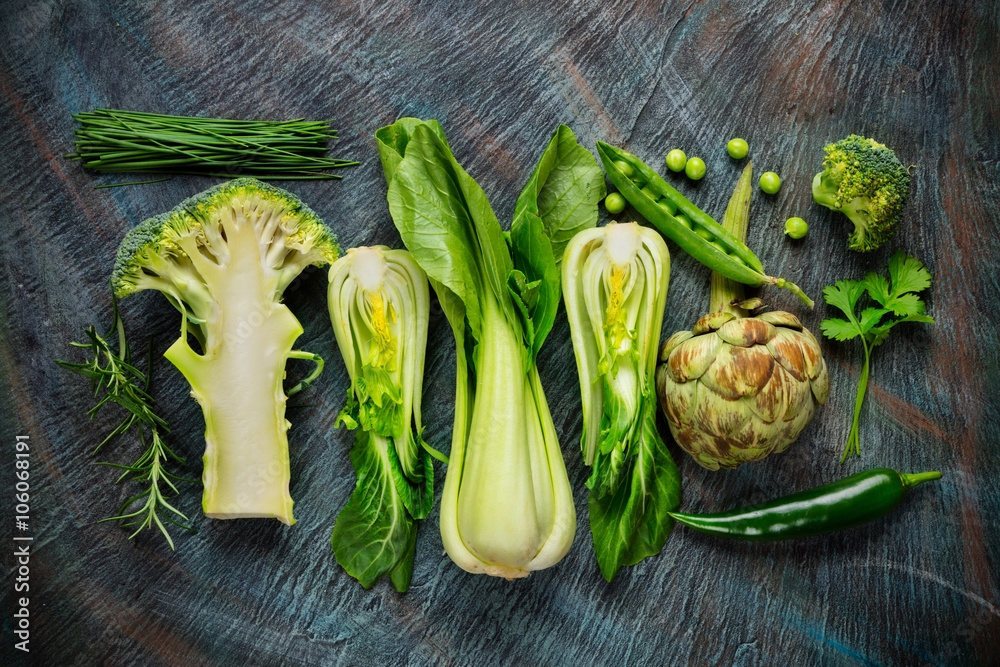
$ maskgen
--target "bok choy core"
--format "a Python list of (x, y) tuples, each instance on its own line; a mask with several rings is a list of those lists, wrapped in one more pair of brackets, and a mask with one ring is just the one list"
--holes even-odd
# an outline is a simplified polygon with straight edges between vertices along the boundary
[(433, 504), (433, 470), (431, 455), (441, 456), (422, 441), (421, 394), (429, 313), (429, 291), (426, 276), (407, 251), (380, 247), (353, 248), (331, 266), (328, 301), (333, 328), (352, 383), (337, 423), (356, 430), (351, 459), (358, 477), (357, 486), (335, 524), (331, 543), (339, 563), (366, 588), (387, 573), (398, 591), (407, 590), (412, 572), (417, 520), (426, 518)]
[(553, 565), (567, 553), (575, 534), (575, 508), (557, 437), (535, 363), (536, 355), (553, 324), (559, 300), (559, 276), (553, 245), (561, 246), (580, 229), (596, 225), (597, 203), (604, 195), (603, 177), (592, 155), (577, 144), (570, 128), (558, 127), (518, 201), (510, 233), (505, 235), (482, 189), (456, 162), (439, 123), (406, 118), (379, 130), (376, 135), (386, 179), (390, 212), (406, 246), (429, 277), (455, 335), (458, 366), (453, 440), (441, 506), (441, 535), (446, 552), (463, 570), (514, 579)]
[(582, 231), (568, 244), (562, 268), (563, 291), (581, 385), (584, 430), (581, 442), (585, 462), (592, 470), (588, 480), (590, 519), (596, 554), (602, 574), (610, 582), (618, 570), (660, 552), (674, 522), (666, 512), (677, 508), (680, 498), (679, 472), (656, 429), (656, 400), (654, 377), (658, 345), (668, 289), (670, 262), (668, 248), (658, 233), (635, 224), (610, 224), (602, 228)]

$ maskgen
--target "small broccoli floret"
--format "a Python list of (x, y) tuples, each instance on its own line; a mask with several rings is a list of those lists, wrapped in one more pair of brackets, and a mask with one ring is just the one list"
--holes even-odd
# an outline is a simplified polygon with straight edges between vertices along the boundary
[(908, 172), (888, 147), (871, 139), (856, 135), (850, 136), (825, 147), (824, 170), (815, 176), (812, 188), (814, 200), (822, 205), (845, 214), (854, 223), (855, 229), (848, 242), (850, 248), (857, 251), (869, 251), (880, 247), (894, 235), (909, 194), (910, 180)]
[[(306, 266), (331, 263), (340, 254), (336, 239), (315, 213), (290, 193), (251, 178), (229, 181), (188, 199), (169, 212), (149, 219), (126, 235), (118, 251), (111, 283), (120, 298), (147, 289), (160, 290), (182, 314), (181, 336), (164, 354), (189, 380), (193, 395), (203, 407), (206, 424), (206, 443), (203, 504), (206, 515), (217, 518), (272, 517), (292, 524), (292, 502), (288, 492), (289, 470), (283, 382), (287, 358), (311, 358), (315, 356), (291, 349), (303, 328), (281, 300), (283, 291)], [(188, 342), (190, 332), (201, 348), (195, 351)]]

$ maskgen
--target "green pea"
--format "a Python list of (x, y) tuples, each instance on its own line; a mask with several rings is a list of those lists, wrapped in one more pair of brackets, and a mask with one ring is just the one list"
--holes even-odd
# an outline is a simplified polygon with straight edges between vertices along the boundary
[(743, 138), (733, 138), (727, 144), (727, 150), (730, 156), (735, 159), (741, 159), (747, 156), (749, 149), (748, 143)]
[(677, 212), (677, 205), (668, 198), (662, 198), (658, 203), (659, 205), (672, 215), (675, 215)]
[(800, 239), (807, 235), (808, 229), (808, 225), (804, 219), (797, 217), (792, 217), (787, 220), (785, 224), (785, 231), (784, 233), (793, 239)]
[(666, 155), (666, 163), (669, 169), (675, 172), (679, 172), (684, 171), (687, 163), (687, 157), (684, 151), (677, 149), (673, 149)]
[(624, 161), (616, 161), (612, 164), (625, 176), (630, 178), (634, 175), (634, 170), (632, 166)]
[(694, 230), (697, 235), (706, 241), (713, 242), (715, 239), (714, 233), (710, 230), (704, 227), (699, 227)]
[(760, 177), (759, 184), (762, 191), (768, 194), (774, 194), (779, 191), (781, 184), (781, 178), (774, 172), (766, 172)]
[(647, 185), (647, 186), (641, 188), (641, 193), (643, 194), (655, 202), (658, 200), (658, 195), (651, 187)]
[(689, 229), (695, 229), (692, 220), (687, 216), (685, 214), (679, 213), (674, 216), (676, 220), (682, 224)]
[(686, 175), (693, 180), (699, 180), (705, 176), (706, 168), (704, 161), (700, 158), (694, 157), (688, 160), (684, 170)]
[(605, 207), (609, 214), (616, 215), (620, 213), (625, 209), (626, 201), (622, 195), (616, 192), (614, 192), (607, 195), (604, 202)]

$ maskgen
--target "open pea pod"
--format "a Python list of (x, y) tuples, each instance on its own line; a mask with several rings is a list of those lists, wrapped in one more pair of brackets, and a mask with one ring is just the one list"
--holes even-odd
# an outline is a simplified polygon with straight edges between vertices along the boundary
[[(618, 190), (652, 225), (700, 262), (715, 272), (740, 283), (752, 286), (770, 285), (791, 290), (812, 310), (814, 303), (798, 286), (784, 279), (766, 275), (760, 261), (745, 244), (682, 195), (654, 171), (632, 154), (598, 140), (597, 150), (609, 178)], [(681, 211), (691, 222), (690, 226), (675, 217), (671, 211)], [(626, 174), (618, 163), (623, 163), (631, 169), (631, 174)]]

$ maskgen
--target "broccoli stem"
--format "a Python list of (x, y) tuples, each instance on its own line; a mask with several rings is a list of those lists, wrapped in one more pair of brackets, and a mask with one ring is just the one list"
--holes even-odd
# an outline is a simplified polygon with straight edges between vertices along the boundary
[[(224, 269), (213, 265), (200, 267), (218, 306), (216, 318), (207, 324), (206, 348), (201, 355), (192, 349), (183, 335), (164, 355), (182, 372), (192, 386), (192, 394), (203, 408), (206, 427), (203, 510), (212, 519), (267, 517), (292, 525), (292, 501), (289, 492), (290, 467), (286, 432), (289, 424), (285, 419), (286, 396), (283, 387), (286, 361), (292, 354), (293, 343), (304, 330), (288, 308), (273, 298), (276, 273), (261, 266), (256, 239), (249, 224), (240, 227), (227, 227), (232, 264)], [(247, 248), (234, 247), (246, 243)]]

